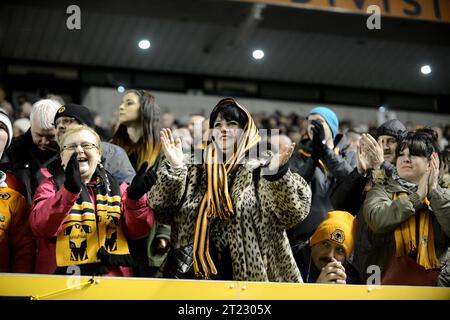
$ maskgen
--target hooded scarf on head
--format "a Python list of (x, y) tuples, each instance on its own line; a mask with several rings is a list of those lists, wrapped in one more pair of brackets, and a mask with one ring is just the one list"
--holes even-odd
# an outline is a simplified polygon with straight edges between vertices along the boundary
[(211, 258), (209, 250), (209, 218), (228, 219), (234, 215), (234, 208), (229, 194), (227, 174), (233, 171), (248, 151), (259, 142), (261, 138), (254, 122), (248, 111), (231, 98), (226, 98), (219, 102), (217, 106), (233, 104), (237, 108), (241, 109), (247, 115), (247, 121), (239, 138), (237, 144), (237, 148), (230, 159), (224, 163), (219, 161), (220, 151), (217, 143), (213, 140), (206, 145), (204, 152), (206, 177), (207, 181), (207, 189), (201, 201), (196, 220), (194, 240), (194, 270), (196, 275), (205, 279), (209, 279), (210, 275), (217, 275), (217, 270)]

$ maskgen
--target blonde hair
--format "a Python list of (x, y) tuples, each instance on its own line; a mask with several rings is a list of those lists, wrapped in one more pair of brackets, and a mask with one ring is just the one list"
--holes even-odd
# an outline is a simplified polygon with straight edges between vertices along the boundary
[(59, 144), (61, 153), (63, 150), (64, 142), (67, 138), (69, 136), (75, 133), (82, 131), (86, 131), (90, 132), (95, 138), (97, 148), (101, 157), (102, 153), (102, 147), (101, 140), (98, 134), (91, 128), (86, 125), (77, 125), (72, 127), (63, 134), (60, 140)]

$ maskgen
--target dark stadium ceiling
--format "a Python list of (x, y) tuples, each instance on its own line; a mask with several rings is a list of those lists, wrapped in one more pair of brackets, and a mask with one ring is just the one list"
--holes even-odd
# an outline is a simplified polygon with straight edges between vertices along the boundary
[[(233, 1), (178, 0), (106, 1), (4, 1), (0, 2), (0, 57), (6, 61), (20, 61), (47, 62), (68, 65), (98, 66), (139, 70), (225, 77), (244, 79), (327, 85), (363, 89), (387, 90), (426, 95), (450, 95), (450, 24), (425, 22), (404, 19), (382, 18), (381, 30), (367, 30), (365, 16), (272, 6), (267, 6), (259, 11), (252, 3)], [(77, 4), (81, 10), (81, 30), (67, 30), (66, 25), (67, 15), (66, 8), (72, 4)], [(265, 58), (256, 62), (250, 55), (255, 48), (264, 49)], [(151, 41), (151, 48), (145, 51), (138, 49), (137, 42), (144, 37)], [(420, 67), (424, 64), (432, 65), (433, 73), (425, 77), (420, 72)]]

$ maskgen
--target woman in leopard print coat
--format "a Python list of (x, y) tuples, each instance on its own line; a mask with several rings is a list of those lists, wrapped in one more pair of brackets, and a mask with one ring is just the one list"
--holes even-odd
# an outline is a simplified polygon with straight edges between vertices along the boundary
[[(275, 155), (270, 161), (268, 168), (261, 169), (259, 161), (244, 159), (250, 149), (256, 146), (260, 138), (250, 114), (233, 99), (228, 98), (220, 101), (211, 114), (210, 118), (211, 140), (205, 143), (204, 154), (205, 164), (198, 164), (193, 161), (187, 161), (182, 152), (180, 139), (174, 140), (169, 129), (162, 129), (161, 136), (165, 157), (158, 171), (158, 180), (150, 192), (149, 196), (152, 207), (159, 220), (172, 226), (171, 242), (175, 249), (194, 244), (194, 264), (197, 277), (205, 279), (213, 278), (225, 280), (289, 282), (303, 282), (295, 262), (285, 230), (302, 221), (310, 210), (311, 194), (310, 188), (300, 175), (292, 173), (288, 168), (287, 162), (292, 153), (293, 146), (283, 153)], [(223, 154), (224, 162), (218, 161), (217, 154)]]

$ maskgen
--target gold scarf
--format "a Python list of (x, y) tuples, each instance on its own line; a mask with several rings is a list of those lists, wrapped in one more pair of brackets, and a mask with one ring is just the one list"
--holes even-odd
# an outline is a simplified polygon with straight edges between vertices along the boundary
[(196, 276), (200, 277), (204, 279), (209, 279), (210, 275), (216, 275), (217, 271), (209, 252), (209, 218), (227, 219), (234, 215), (233, 204), (229, 195), (227, 174), (235, 169), (236, 164), (238, 164), (244, 156), (246, 152), (258, 143), (261, 138), (254, 122), (248, 111), (237, 103), (234, 99), (228, 99), (234, 104), (247, 114), (247, 122), (244, 128), (244, 132), (239, 138), (236, 150), (231, 158), (224, 164), (219, 162), (219, 149), (215, 141), (211, 141), (206, 147), (204, 151), (205, 159), (205, 167), (207, 183), (207, 189), (201, 201), (196, 220), (194, 239), (194, 269)]
[(129, 259), (129, 251), (127, 241), (121, 227), (121, 200), (119, 187), (114, 179), (105, 172), (97, 176), (96, 199), (96, 212), (95, 210), (86, 187), (83, 186), (79, 197), (62, 223), (62, 229), (57, 236), (56, 247), (56, 259), (58, 267), (64, 267), (72, 265), (81, 265), (102, 262), (107, 265), (114, 264), (120, 265), (125, 261)]
[[(419, 211), (419, 242), (416, 238), (416, 217), (413, 215), (399, 226), (396, 228), (394, 233), (396, 245), (396, 255), (397, 257), (410, 254), (412, 252), (417, 252), (416, 262), (426, 269), (435, 269), (439, 267), (439, 262), (436, 255), (434, 243), (434, 233), (429, 211), (430, 201), (425, 197), (423, 209), (422, 207)], [(407, 194), (403, 192), (399, 193), (394, 193), (393, 200), (395, 200), (399, 197), (403, 196), (407, 196)]]

